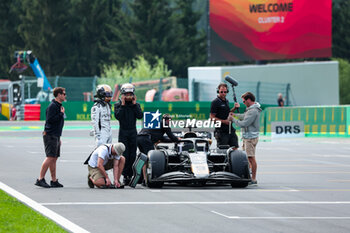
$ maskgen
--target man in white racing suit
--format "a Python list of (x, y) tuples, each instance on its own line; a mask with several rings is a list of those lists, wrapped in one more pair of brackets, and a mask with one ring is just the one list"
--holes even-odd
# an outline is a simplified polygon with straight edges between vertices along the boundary
[(91, 121), (93, 125), (93, 131), (94, 133), (96, 146), (103, 144), (108, 144), (112, 143), (112, 132), (110, 123), (111, 119), (111, 107), (110, 103), (112, 96), (112, 88), (108, 85), (105, 84), (97, 86), (94, 104), (91, 110)]

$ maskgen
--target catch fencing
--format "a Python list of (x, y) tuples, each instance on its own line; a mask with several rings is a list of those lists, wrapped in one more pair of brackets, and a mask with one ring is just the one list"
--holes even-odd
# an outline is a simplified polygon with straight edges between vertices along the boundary
[[(285, 100), (285, 105), (294, 105), (295, 103), (293, 95), (291, 92), (290, 85), (286, 83), (282, 83), (256, 82), (249, 82), (241, 81), (238, 86), (235, 87), (235, 92), (238, 102), (242, 103), (241, 95), (246, 92), (252, 92), (256, 97), (256, 99), (259, 103), (267, 105), (277, 105), (277, 98), (279, 93), (281, 93)], [(192, 82), (193, 90), (192, 96), (194, 101), (211, 101), (215, 98), (216, 94), (215, 89), (219, 84), (215, 81), (206, 80), (208, 81)], [(233, 91), (231, 86), (232, 85), (228, 84), (229, 90), (227, 97), (230, 101), (233, 101), (232, 96)]]
[[(85, 101), (88, 95), (91, 99), (91, 94), (85, 94), (88, 93), (93, 93), (96, 88), (96, 84), (97, 76), (93, 77), (75, 77), (58, 76), (54, 77), (48, 77), (49, 82), (53, 88), (58, 87), (63, 87), (66, 89), (67, 97), (67, 101)], [(37, 86), (37, 78), (32, 76), (22, 76), (22, 80), (23, 78), (25, 83), (24, 94), (24, 99), (28, 100), (33, 99), (37, 99), (41, 102), (46, 100), (44, 99), (48, 96), (41, 92), (42, 88)], [(41, 96), (37, 96), (40, 93)]]

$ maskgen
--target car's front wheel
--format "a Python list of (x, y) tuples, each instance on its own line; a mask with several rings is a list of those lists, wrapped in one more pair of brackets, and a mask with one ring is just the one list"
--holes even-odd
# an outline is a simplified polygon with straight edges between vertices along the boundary
[(161, 151), (153, 150), (148, 153), (147, 173), (147, 186), (150, 188), (160, 188), (163, 186), (164, 182), (159, 181), (155, 181), (155, 179), (156, 179), (165, 173), (166, 161), (165, 154)]

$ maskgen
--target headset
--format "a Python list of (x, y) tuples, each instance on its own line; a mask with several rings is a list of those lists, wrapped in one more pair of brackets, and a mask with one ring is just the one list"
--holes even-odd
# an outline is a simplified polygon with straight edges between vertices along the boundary
[(220, 83), (216, 89), (216, 90), (219, 95), (219, 87), (222, 86), (226, 87), (227, 91), (228, 94), (229, 92), (229, 91), (228, 87), (226, 83)]

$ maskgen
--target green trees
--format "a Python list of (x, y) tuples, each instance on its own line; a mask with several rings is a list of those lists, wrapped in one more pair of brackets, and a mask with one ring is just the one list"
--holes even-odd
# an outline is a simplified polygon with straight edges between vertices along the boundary
[(171, 50), (175, 36), (173, 22), (168, 18), (172, 15), (169, 1), (145, 0), (134, 0), (128, 6), (128, 11), (126, 11), (121, 14), (121, 18), (118, 30), (113, 30), (113, 34), (115, 37), (115, 41), (112, 41), (113, 47), (111, 47), (112, 52), (111, 57), (114, 63), (122, 63), (123, 64), (138, 55), (142, 55), (153, 64), (155, 55), (161, 57), (165, 57), (166, 52)]
[(50, 76), (58, 74), (63, 74), (67, 72), (66, 62), (67, 64), (67, 54), (69, 54), (69, 47), (65, 45), (69, 42), (69, 19), (69, 15), (67, 12), (71, 5), (69, 0), (56, 1), (44, 0), (41, 1), (21, 0), (21, 12), (18, 16), (21, 21), (17, 28), (18, 34), (23, 40), (25, 45), (22, 49), (27, 50), (32, 50), (33, 54), (37, 56), (47, 76)]
[[(41, 0), (1, 0), (0, 5), (0, 78), (9, 78), (8, 70), (14, 62), (13, 56), (14, 50), (31, 50), (38, 58), (47, 76), (64, 75), (69, 76), (100, 76), (104, 71), (106, 66), (122, 67), (126, 64), (131, 64), (133, 59), (142, 56), (151, 66), (155, 66), (161, 57), (174, 76), (187, 77), (187, 66), (195, 66), (206, 65), (207, 53), (206, 49), (205, 18), (207, 1), (199, 0), (173, 0), (169, 1), (149, 0), (63, 0), (59, 1)], [(333, 2), (333, 56), (350, 60), (350, 2), (346, 0), (338, 0)], [(197, 27), (202, 16), (202, 27)], [(26, 73), (32, 75), (31, 69)], [(198, 8), (201, 12), (193, 10)]]
[(169, 1), (147, 0), (136, 0), (129, 3), (128, 7), (129, 11), (124, 12), (121, 17), (119, 30), (113, 30), (116, 40), (112, 42), (112, 47), (111, 60), (116, 63), (125, 62), (141, 54), (152, 64), (156, 62), (156, 57), (161, 57), (173, 72), (174, 76), (187, 77), (187, 67), (191, 65), (204, 65), (206, 61), (206, 37), (204, 31), (197, 30), (197, 24), (202, 14), (193, 11), (193, 7), (194, 0), (179, 0)]
[(24, 44), (22, 40), (18, 35), (17, 30), (17, 26), (21, 20), (17, 17), (21, 9), (13, 6), (16, 5), (20, 5), (20, 0), (4, 0), (0, 2), (0, 61), (0, 78), (9, 78), (8, 72), (11, 66), (14, 62), (13, 58), (15, 50), (22, 48)]
[(197, 12), (194, 12), (193, 8), (194, 0), (176, 0), (177, 9), (175, 11), (175, 21), (178, 26), (176, 42), (179, 46), (178, 55), (173, 57), (172, 64), (171, 68), (179, 72), (175, 75), (182, 77), (187, 77), (187, 67), (192, 66), (202, 66), (206, 64), (207, 57), (206, 40), (206, 34), (204, 30), (198, 31), (197, 27), (197, 23), (200, 20), (201, 14)]
[(350, 2), (347, 0), (339, 0), (334, 2), (333, 3), (333, 57), (336, 57), (339, 63), (339, 78), (340, 104), (350, 104)]
[[(0, 53), (0, 74), (2, 78), (9, 77), (7, 71), (14, 62), (13, 55), (15, 50), (32, 50), (33, 54), (37, 56), (47, 76), (64, 75), (69, 76), (87, 76), (100, 75), (104, 66), (114, 64), (120, 67), (141, 55), (153, 66), (158, 62), (157, 58), (162, 58), (175, 75), (186, 77), (188, 65), (201, 65), (205, 63), (206, 57), (204, 32), (198, 32), (196, 25), (200, 15), (192, 10), (193, 0), (175, 0), (169, 1), (147, 0), (64, 0), (60, 1), (38, 0), (5, 0), (0, 2)], [(25, 74), (33, 75), (29, 69)]]
[(111, 29), (112, 25), (109, 24), (113, 19), (117, 13), (117, 10), (120, 6), (120, 0), (78, 0), (73, 3), (72, 13), (70, 16), (73, 20), (72, 25), (74, 25), (75, 31), (73, 44), (75, 42), (76, 47), (70, 45), (75, 53), (71, 53), (73, 63), (76, 65), (76, 75), (91, 76), (96, 75), (100, 75), (100, 70), (103, 65), (108, 62), (109, 49), (108, 46), (108, 41), (112, 39), (109, 35), (111, 34)]
[(164, 63), (164, 59), (156, 57), (156, 63), (152, 66), (143, 56), (139, 56), (133, 59), (132, 58), (132, 63), (127, 63), (122, 66), (118, 66), (114, 64), (110, 65), (111, 66), (105, 65), (103, 68), (102, 78), (98, 80), (99, 85), (104, 83), (113, 86), (116, 84), (126, 83), (130, 81), (131, 77), (133, 82), (138, 81), (153, 79), (157, 79), (165, 77), (169, 77), (171, 74), (171, 70), (168, 70), (168, 66)]
[(350, 102), (350, 90), (349, 92), (350, 86), (350, 63), (348, 60), (342, 59), (337, 59), (337, 60), (339, 63), (339, 84), (340, 104), (349, 104)]
[(333, 3), (333, 57), (338, 57), (346, 59), (350, 61), (350, 6), (350, 2), (347, 0), (341, 0)]

